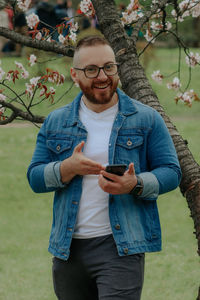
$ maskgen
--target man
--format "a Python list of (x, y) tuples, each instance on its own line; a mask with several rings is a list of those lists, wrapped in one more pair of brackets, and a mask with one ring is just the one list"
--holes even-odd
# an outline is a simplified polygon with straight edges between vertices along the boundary
[[(144, 252), (161, 251), (161, 236), (159, 219), (156, 201), (158, 195), (176, 188), (180, 181), (181, 173), (175, 149), (172, 140), (161, 116), (153, 109), (130, 98), (117, 88), (119, 79), (117, 72), (117, 65), (113, 51), (109, 45), (102, 37), (90, 36), (80, 40), (75, 51), (71, 75), (74, 82), (79, 85), (82, 91), (70, 104), (53, 112), (48, 116), (39, 132), (35, 151), (28, 172), (28, 178), (32, 188), (36, 193), (55, 191), (54, 203), (53, 222), (49, 246), (49, 251), (54, 255), (53, 262), (53, 278), (55, 292), (59, 300), (118, 300), (140, 300), (144, 273)], [(109, 164), (127, 164), (127, 169), (122, 177), (105, 171), (105, 166)]]

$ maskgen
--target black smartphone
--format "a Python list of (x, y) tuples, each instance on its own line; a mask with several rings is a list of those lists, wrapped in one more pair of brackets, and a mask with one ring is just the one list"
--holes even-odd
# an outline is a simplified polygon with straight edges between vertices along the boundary
[[(122, 176), (124, 173), (127, 167), (127, 165), (125, 164), (114, 164), (112, 165), (107, 165), (105, 170), (106, 172), (115, 174), (119, 176)], [(111, 181), (111, 179), (110, 179), (106, 177), (105, 177), (106, 179)]]

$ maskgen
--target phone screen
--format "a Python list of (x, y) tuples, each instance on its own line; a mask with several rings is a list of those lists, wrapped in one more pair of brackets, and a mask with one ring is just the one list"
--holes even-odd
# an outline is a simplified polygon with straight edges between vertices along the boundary
[[(127, 167), (127, 165), (123, 164), (117, 164), (115, 165), (110, 165), (106, 166), (105, 172), (106, 170), (106, 172), (115, 174), (119, 176), (122, 176), (124, 173)], [(107, 178), (105, 178), (108, 180), (111, 180)]]

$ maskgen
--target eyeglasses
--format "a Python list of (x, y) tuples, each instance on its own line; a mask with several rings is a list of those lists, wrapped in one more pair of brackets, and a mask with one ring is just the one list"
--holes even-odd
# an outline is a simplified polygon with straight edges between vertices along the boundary
[(78, 68), (74, 67), (74, 69), (78, 70), (83, 71), (86, 77), (89, 78), (97, 78), (99, 74), (101, 69), (102, 69), (107, 76), (113, 76), (117, 74), (118, 70), (118, 64), (114, 63), (110, 63), (112, 64), (107, 64), (102, 67), (99, 67), (95, 65), (90, 65), (84, 68)]

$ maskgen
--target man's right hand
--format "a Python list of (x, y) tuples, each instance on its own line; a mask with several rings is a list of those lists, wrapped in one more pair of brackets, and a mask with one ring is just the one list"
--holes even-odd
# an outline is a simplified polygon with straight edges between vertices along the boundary
[(85, 157), (82, 151), (82, 150), (84, 146), (84, 141), (83, 141), (77, 145), (74, 149), (72, 156), (66, 159), (61, 163), (60, 167), (61, 181), (64, 183), (69, 182), (74, 176), (79, 175), (86, 175), (93, 174), (97, 175), (100, 174), (100, 171), (105, 169), (105, 167), (98, 163)]

